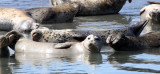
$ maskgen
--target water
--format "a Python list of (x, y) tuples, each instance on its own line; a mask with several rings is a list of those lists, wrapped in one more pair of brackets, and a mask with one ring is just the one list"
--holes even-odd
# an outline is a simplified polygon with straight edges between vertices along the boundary
[[(111, 73), (115, 74), (120, 73), (130, 74), (137, 73), (141, 74), (152, 73), (160, 73), (160, 50), (156, 49), (154, 50), (146, 51), (140, 52), (142, 51), (134, 52), (136, 51), (114, 52), (113, 48), (108, 47), (104, 47), (101, 54), (89, 54), (73, 55), (75, 56), (69, 55), (63, 55), (41, 54), (35, 54), (29, 53), (31, 54), (16, 53), (15, 55), (15, 59), (14, 57), (8, 58), (0, 58), (0, 74), (33, 74), (33, 73), (37, 74), (68, 73), (80, 73), (101, 74)], [(140, 20), (139, 12), (141, 8), (147, 5), (146, 0), (132, 0), (134, 1), (130, 4), (127, 2), (126, 4), (120, 12), (120, 14), (114, 15), (93, 16), (81, 17), (75, 17), (74, 21), (73, 23), (53, 24), (44, 24), (42, 25), (48, 27), (51, 29), (73, 29), (94, 30), (116, 29), (117, 29), (126, 27)], [(0, 0), (0, 6), (7, 7), (11, 7), (15, 8), (24, 9), (35, 7), (46, 6), (50, 6), (50, 5), (47, 0)], [(142, 34), (152, 31), (159, 31), (160, 25), (148, 25), (145, 29)], [(0, 34), (4, 34), (8, 32), (0, 31)], [(149, 0), (152, 1), (160, 1), (160, 0)]]

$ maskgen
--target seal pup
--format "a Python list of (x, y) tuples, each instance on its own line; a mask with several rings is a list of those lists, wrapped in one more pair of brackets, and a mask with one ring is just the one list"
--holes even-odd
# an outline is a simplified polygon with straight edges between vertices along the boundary
[(50, 30), (40, 29), (36, 29), (31, 32), (32, 39), (35, 41), (42, 42), (46, 42), (61, 43), (66, 42), (79, 41), (83, 41), (88, 35), (93, 34), (100, 36), (101, 36), (103, 43), (106, 44), (106, 39), (110, 33), (111, 34), (113, 32), (121, 32), (128, 36), (139, 36), (139, 35), (148, 22), (149, 21), (140, 21), (142, 22), (138, 22), (131, 26), (127, 28), (121, 29), (115, 29), (100, 31), (83, 30), (68, 29), (60, 30)]
[(14, 50), (15, 50), (15, 52), (31, 53), (46, 53), (61, 54), (66, 54), (66, 53), (70, 54), (85, 53), (99, 53), (101, 49), (102, 45), (102, 39), (100, 37), (93, 35), (91, 35), (87, 36), (87, 37), (84, 41), (80, 42), (76, 42), (60, 43), (54, 43), (38, 42), (34, 41), (24, 38), (22, 35), (15, 31), (14, 34), (15, 36), (16, 34), (15, 40), (14, 38), (12, 42), (9, 46)]
[(10, 32), (9, 32), (5, 35), (0, 36), (0, 57), (8, 57), (10, 55), (9, 50), (7, 46), (11, 44), (12, 40), (14, 39), (14, 35), (9, 33), (12, 33)]
[[(78, 16), (84, 16), (99, 15), (113, 14), (117, 14), (121, 9), (126, 2), (127, 0), (49, 0), (52, 5), (53, 6), (62, 5), (64, 3), (71, 3), (69, 4), (76, 3), (78, 6), (79, 4), (79, 10), (77, 14), (75, 15)], [(133, 0), (128, 0), (131, 4), (131, 2)]]
[(60, 23), (73, 22), (73, 19), (76, 14), (78, 11), (78, 5), (66, 3), (62, 3), (64, 4), (52, 7), (38, 7), (24, 10), (28, 12), (29, 12), (34, 20), (39, 23), (44, 24)]
[(22, 10), (18, 9), (16, 9), (12, 8), (0, 7), (0, 30), (8, 31), (13, 30), (15, 30), (21, 32), (26, 32), (30, 31), (39, 27), (39, 24), (34, 21), (34, 19), (32, 19), (30, 15), (26, 12)]
[(125, 36), (125, 35), (119, 32), (115, 33), (110, 34), (106, 40), (107, 43), (113, 48), (117, 51), (130, 51), (139, 50), (148, 49), (159, 48), (160, 46), (160, 32), (151, 32), (138, 37)]
[(160, 23), (160, 4), (153, 4), (146, 6), (140, 10), (140, 15), (141, 17), (140, 16), (141, 21), (148, 20), (149, 20), (154, 23)]

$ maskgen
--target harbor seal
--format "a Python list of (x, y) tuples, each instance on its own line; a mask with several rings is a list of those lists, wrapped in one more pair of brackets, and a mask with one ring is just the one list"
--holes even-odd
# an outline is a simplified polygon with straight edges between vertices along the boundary
[(13, 30), (19, 31), (22, 32), (26, 32), (30, 31), (39, 27), (39, 24), (34, 21), (28, 13), (24, 11), (19, 9), (9, 8), (4, 7), (0, 7), (0, 30), (8, 31)]
[[(67, 3), (71, 3), (69, 4), (75, 3), (80, 6), (78, 13), (77, 12), (76, 16), (84, 16), (99, 15), (113, 14), (117, 14), (121, 9), (126, 2), (127, 0), (49, 0), (52, 5), (53, 6), (62, 5), (60, 4)], [(131, 4), (131, 2), (133, 0), (128, 0)]]
[(132, 51), (137, 50), (142, 51), (140, 50), (148, 49), (159, 48), (160, 46), (160, 32), (151, 32), (138, 37), (125, 36), (125, 35), (119, 32), (115, 33), (110, 34), (106, 40), (107, 43), (113, 48), (117, 51)]
[(9, 31), (6, 35), (4, 35), (0, 36), (0, 57), (8, 57), (10, 53), (9, 54), (9, 49), (6, 47), (11, 44), (12, 40), (14, 39), (14, 35), (12, 33), (11, 35)]
[(113, 32), (123, 32), (125, 35), (130, 36), (139, 36), (139, 35), (148, 22), (149, 21), (140, 21), (142, 22), (138, 22), (128, 28), (120, 29), (113, 29), (100, 31), (84, 30), (67, 29), (61, 30), (50, 30), (40, 29), (36, 29), (31, 32), (32, 38), (35, 41), (42, 42), (46, 42), (61, 43), (66, 42), (79, 41), (83, 41), (88, 35), (93, 34), (100, 36), (101, 36), (103, 43), (106, 44), (106, 39), (110, 33), (111, 34)]
[(141, 20), (141, 21), (148, 20), (149, 20), (153, 23), (160, 23), (160, 4), (150, 4), (152, 5), (145, 6), (145, 7), (141, 9), (140, 14), (141, 18), (140, 16)]
[(28, 12), (29, 12), (34, 20), (36, 20), (36, 22), (43, 24), (47, 24), (58, 23), (62, 23), (73, 22), (73, 19), (76, 14), (78, 11), (78, 5), (66, 3), (62, 3), (64, 4), (52, 7), (38, 7), (24, 10)]
[(16, 39), (13, 39), (12, 43), (9, 46), (14, 50), (16, 51), (14, 52), (32, 53), (47, 53), (60, 54), (64, 54), (68, 53), (70, 54), (85, 53), (99, 53), (101, 49), (102, 45), (102, 41), (101, 37), (93, 35), (91, 35), (87, 36), (85, 40), (81, 42), (76, 42), (60, 43), (51, 43), (41, 42), (37, 42), (24, 38), (22, 35), (15, 31), (14, 35), (18, 36), (14, 38)]

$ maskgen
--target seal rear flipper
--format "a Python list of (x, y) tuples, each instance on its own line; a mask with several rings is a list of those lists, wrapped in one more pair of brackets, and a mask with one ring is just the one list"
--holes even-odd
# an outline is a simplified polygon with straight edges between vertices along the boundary
[(135, 23), (135, 24), (130, 27), (129, 26), (129, 30), (131, 30), (135, 36), (139, 36), (142, 31), (149, 21), (150, 20), (146, 20), (144, 21), (139, 21)]

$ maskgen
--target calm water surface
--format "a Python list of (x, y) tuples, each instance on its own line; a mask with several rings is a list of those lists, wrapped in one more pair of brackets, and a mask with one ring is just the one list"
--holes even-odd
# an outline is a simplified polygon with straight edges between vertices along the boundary
[[(30, 53), (30, 54), (17, 53), (15, 54), (15, 58), (0, 58), (0, 74), (31, 74), (36, 73), (34, 74), (63, 73), (81, 73), (100, 74), (112, 73), (114, 74), (121, 73), (130, 74), (137, 73), (141, 74), (152, 73), (160, 73), (160, 49), (154, 49), (149, 51), (127, 52), (128, 51), (122, 52), (114, 52), (112, 48), (108, 47), (104, 47), (101, 54), (90, 54), (64, 55), (40, 54), (34, 54)], [(141, 8), (147, 5), (146, 0), (132, 0), (134, 1), (130, 4), (127, 2), (126, 4), (120, 12), (120, 14), (114, 15), (93, 16), (81, 17), (76, 17), (73, 23), (53, 24), (44, 24), (42, 25), (48, 27), (51, 29), (73, 29), (94, 30), (116, 29), (117, 29), (126, 27), (140, 20), (139, 12)], [(50, 6), (50, 5), (47, 0), (0, 0), (0, 6), (7, 7), (11, 7), (15, 8), (24, 9), (35, 7), (46, 6)], [(159, 31), (160, 25), (148, 25), (145, 29), (142, 34), (152, 31)], [(1, 31), (0, 30), (0, 34), (4, 34), (7, 32)], [(152, 1), (160, 1), (160, 0), (149, 0)]]

